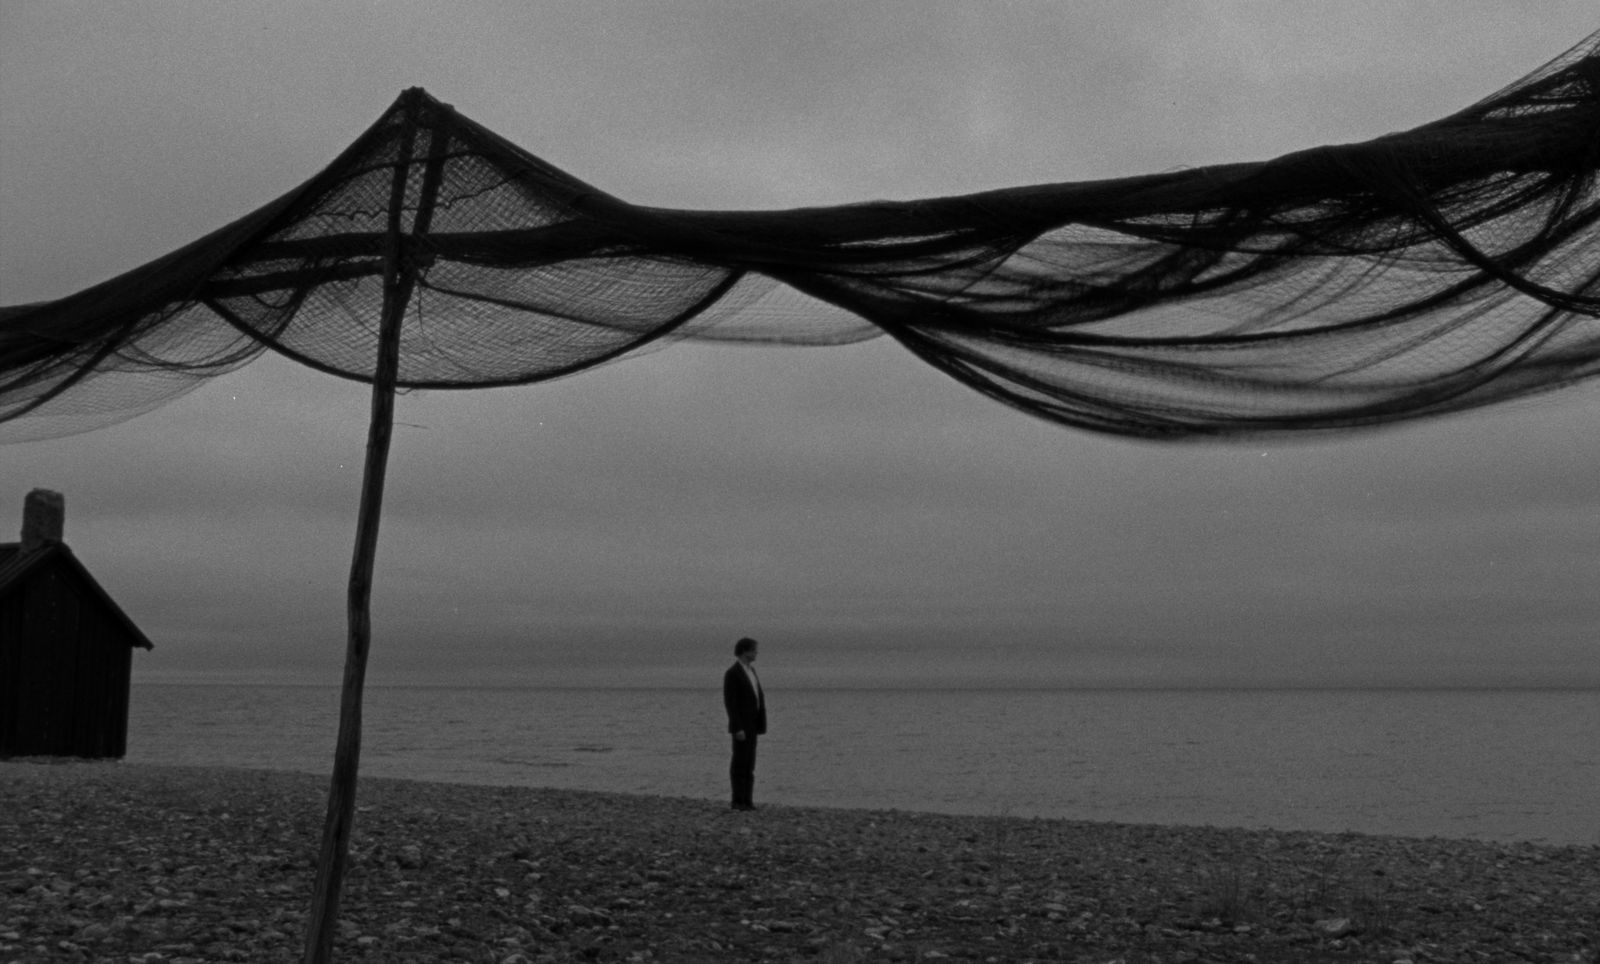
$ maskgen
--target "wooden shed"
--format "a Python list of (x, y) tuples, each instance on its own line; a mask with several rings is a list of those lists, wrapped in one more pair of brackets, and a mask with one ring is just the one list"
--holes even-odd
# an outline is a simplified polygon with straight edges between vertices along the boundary
[(26, 498), (21, 542), (0, 544), (0, 757), (37, 755), (120, 758), (126, 749), (132, 650), (153, 645), (106, 593), (63, 541), (64, 499), (57, 493), (35, 489)]

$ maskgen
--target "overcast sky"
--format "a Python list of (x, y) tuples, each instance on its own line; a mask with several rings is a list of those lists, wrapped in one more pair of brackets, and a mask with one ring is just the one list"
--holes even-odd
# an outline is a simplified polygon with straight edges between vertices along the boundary
[[(399, 409), (374, 596), (373, 682), (713, 684), (738, 635), (758, 637), (768, 684), (1202, 685), (1207, 684), (1600, 685), (1600, 484), (1596, 387), (1388, 431), (1273, 444), (1165, 446), (1108, 439), (1037, 422), (975, 394), (885, 340), (840, 349), (674, 347), (539, 387), (405, 396)], [(57, 298), (153, 259), (269, 201), (314, 174), (414, 84), (557, 166), (632, 202), (674, 207), (769, 208), (936, 195), (1253, 159), (1408, 128), (1456, 110), (1529, 72), (1600, 26), (1592, 0), (1567, 3), (607, 3), (0, 3), (0, 304)], [(68, 544), (158, 646), (135, 657), (138, 679), (287, 679), (337, 684), (368, 390), (268, 357), (139, 419), (83, 436), (0, 447), (0, 540), (15, 532), (30, 487), (66, 494)]]

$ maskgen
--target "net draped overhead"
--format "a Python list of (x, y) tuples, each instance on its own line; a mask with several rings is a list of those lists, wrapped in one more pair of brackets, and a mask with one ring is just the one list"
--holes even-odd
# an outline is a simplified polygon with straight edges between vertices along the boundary
[(1600, 33), (1524, 79), (1446, 119), (1363, 143), (1316, 148), (1269, 160), (1102, 181), (1029, 186), (954, 197), (778, 211), (684, 211), (634, 206), (581, 183), (413, 88), (319, 175), (265, 207), (148, 265), (59, 301), (0, 308), (0, 440), (63, 436), (129, 418), (272, 350), (319, 369), (363, 382), (373, 380), (388, 277), (405, 274), (397, 382), (400, 388), (464, 388), (532, 383), (572, 373), (675, 338), (831, 346), (888, 334), (924, 360), (981, 392), (1042, 418), (1095, 431), (1156, 438), (1253, 435), (1369, 425), (1459, 410), (1568, 385), (1600, 373)]

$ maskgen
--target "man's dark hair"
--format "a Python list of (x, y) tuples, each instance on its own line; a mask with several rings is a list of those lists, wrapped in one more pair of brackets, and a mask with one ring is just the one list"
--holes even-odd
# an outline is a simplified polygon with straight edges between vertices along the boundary
[(745, 654), (744, 653), (757, 647), (757, 643), (753, 638), (746, 637), (738, 640), (735, 645), (734, 650), (735, 657)]

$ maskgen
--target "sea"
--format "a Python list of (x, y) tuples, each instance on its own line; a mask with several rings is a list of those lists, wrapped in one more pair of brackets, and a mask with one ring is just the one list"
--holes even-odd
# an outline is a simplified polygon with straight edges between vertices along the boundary
[[(770, 693), (770, 731), (758, 744), (758, 803), (1124, 822), (1305, 830), (1600, 846), (1600, 691), (1493, 689), (1127, 689), (817, 689)], [(369, 685), (365, 692), (361, 774), (444, 782), (565, 788), (725, 800), (729, 743), (718, 691), (699, 688), (523, 688)], [(135, 682), (132, 692), (127, 762), (210, 765), (331, 773), (340, 694), (337, 686)]]

